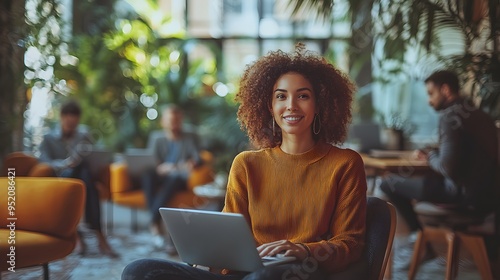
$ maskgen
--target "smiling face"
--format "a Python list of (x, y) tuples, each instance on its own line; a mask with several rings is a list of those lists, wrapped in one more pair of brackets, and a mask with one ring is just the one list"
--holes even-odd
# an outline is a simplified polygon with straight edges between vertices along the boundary
[(290, 72), (281, 76), (276, 82), (273, 88), (272, 99), (272, 113), (277, 124), (281, 128), (283, 137), (291, 135), (302, 137), (305, 139), (312, 139), (312, 131), (311, 126), (313, 122), (316, 111), (316, 98), (311, 83), (302, 75), (298, 73)]

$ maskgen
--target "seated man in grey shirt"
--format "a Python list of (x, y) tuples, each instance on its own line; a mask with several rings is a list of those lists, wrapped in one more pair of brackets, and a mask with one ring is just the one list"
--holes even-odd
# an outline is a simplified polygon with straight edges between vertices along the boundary
[[(49, 134), (45, 135), (40, 147), (40, 161), (44, 162), (51, 166), (58, 177), (73, 178), (81, 179), (85, 183), (86, 191), (85, 214), (85, 220), (90, 229), (94, 230), (98, 239), (101, 252), (115, 258), (116, 254), (112, 250), (106, 240), (101, 230), (101, 216), (99, 194), (97, 190), (89, 168), (83, 158), (86, 152), (92, 150), (92, 142), (89, 135), (85, 132), (79, 131), (78, 126), (80, 121), (81, 109), (78, 103), (74, 101), (69, 101), (62, 106), (60, 114), (60, 129), (56, 130)], [(80, 243), (83, 254), (86, 246), (80, 237)]]
[(476, 108), (469, 102), (459, 97), (459, 84), (458, 77), (452, 71), (437, 71), (425, 80), (428, 93), (429, 105), (440, 113), (439, 122), (439, 149), (420, 150), (416, 151), (415, 157), (422, 160), (426, 160), (433, 172), (422, 178), (409, 178), (401, 176), (392, 176), (382, 182), (381, 188), (398, 210), (413, 232), (422, 228), (411, 203), (413, 199), (438, 203), (450, 203), (481, 215), (493, 210), (495, 202), (495, 176), (497, 165), (497, 135), (493, 120), (484, 112)]
[[(141, 185), (145, 192), (148, 207), (151, 217), (151, 232), (155, 236), (154, 241), (157, 246), (161, 246), (165, 243), (163, 229), (161, 225), (161, 218), (158, 209), (166, 204), (178, 191), (186, 188), (188, 178), (193, 168), (201, 163), (197, 138), (194, 133), (187, 132), (182, 130), (183, 113), (180, 108), (170, 104), (163, 112), (161, 122), (164, 131), (163, 135), (158, 136), (151, 141), (153, 144), (153, 153), (155, 156), (158, 164), (156, 168), (147, 172), (142, 177)], [(167, 252), (171, 254), (175, 254), (175, 248), (167, 243)]]

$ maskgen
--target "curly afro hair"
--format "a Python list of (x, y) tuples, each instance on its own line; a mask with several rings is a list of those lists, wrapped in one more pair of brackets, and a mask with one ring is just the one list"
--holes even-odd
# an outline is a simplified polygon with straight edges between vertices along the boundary
[(355, 86), (346, 75), (336, 68), (320, 55), (305, 50), (304, 45), (299, 43), (296, 47), (295, 52), (287, 53), (280, 50), (270, 52), (253, 63), (247, 66), (241, 78), (240, 89), (236, 96), (236, 101), (240, 104), (237, 115), (241, 128), (246, 131), (254, 146), (261, 148), (275, 147), (281, 144), (281, 131), (277, 125), (274, 136), (272, 129), (273, 118), (270, 111), (273, 87), (277, 80), (284, 74), (291, 72), (295, 72), (304, 76), (312, 85), (316, 100), (316, 105), (319, 110), (321, 128), (319, 134), (313, 134), (315, 141), (321, 140), (333, 144), (340, 144), (344, 141), (351, 118), (351, 107)]

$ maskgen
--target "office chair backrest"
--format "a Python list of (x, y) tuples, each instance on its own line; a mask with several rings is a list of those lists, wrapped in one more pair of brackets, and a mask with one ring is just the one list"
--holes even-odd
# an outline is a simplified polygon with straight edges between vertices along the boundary
[(363, 257), (368, 260), (368, 280), (374, 280), (378, 279), (382, 280), (384, 277), (385, 269), (387, 265), (391, 251), (396, 227), (396, 211), (393, 205), (383, 200), (376, 197), (367, 197), (366, 238), (366, 242)]
[(365, 247), (360, 261), (352, 264), (346, 270), (329, 275), (328, 280), (348, 279), (377, 280), (382, 280), (388, 263), (392, 247), (396, 226), (396, 211), (393, 205), (377, 197), (367, 197), (367, 204), (366, 229)]

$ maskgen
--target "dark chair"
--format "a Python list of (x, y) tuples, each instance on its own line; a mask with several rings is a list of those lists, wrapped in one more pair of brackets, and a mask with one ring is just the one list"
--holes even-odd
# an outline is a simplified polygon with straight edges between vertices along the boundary
[(349, 268), (344, 271), (330, 275), (327, 279), (331, 280), (352, 279), (367, 280), (382, 280), (384, 276), (391, 252), (396, 226), (396, 211), (393, 205), (376, 197), (367, 197), (366, 235), (365, 248), (362, 257), (360, 261), (351, 265)]

